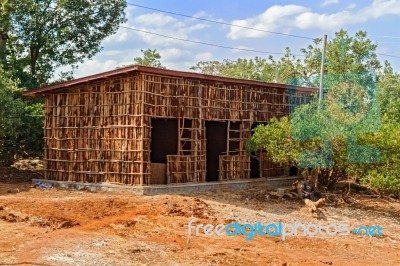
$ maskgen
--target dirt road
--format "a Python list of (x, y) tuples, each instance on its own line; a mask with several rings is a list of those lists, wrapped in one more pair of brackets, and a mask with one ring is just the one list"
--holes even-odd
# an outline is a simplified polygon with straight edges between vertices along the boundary
[[(0, 265), (83, 265), (282, 265), (400, 265), (400, 203), (387, 200), (378, 200), (366, 197), (355, 197), (352, 204), (334, 206), (330, 204), (323, 209), (325, 217), (318, 219), (311, 216), (301, 202), (294, 200), (270, 199), (266, 201), (264, 188), (238, 192), (218, 192), (198, 194), (190, 196), (173, 195), (147, 196), (137, 196), (130, 194), (106, 193), (94, 193), (73, 191), (42, 190), (29, 187), (29, 183), (8, 184), (0, 183)], [(359, 236), (352, 234), (348, 236), (289, 236), (284, 242), (281, 237), (257, 236), (248, 242), (244, 236), (207, 236), (203, 233), (199, 236), (192, 236), (188, 244), (188, 223), (194, 216), (200, 223), (227, 224), (236, 221), (240, 223), (292, 223), (296, 222), (330, 224), (348, 223), (351, 227), (381, 225), (384, 235), (380, 237)]]

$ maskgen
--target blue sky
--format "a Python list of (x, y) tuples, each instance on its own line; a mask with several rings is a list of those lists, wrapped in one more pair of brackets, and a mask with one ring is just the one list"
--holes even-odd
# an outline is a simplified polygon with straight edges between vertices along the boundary
[[(359, 30), (366, 30), (372, 40), (378, 44), (378, 53), (400, 56), (400, 32), (398, 28), (400, 23), (400, 0), (363, 0), (350, 1), (336, 0), (314, 1), (298, 1), (292, 0), (278, 1), (256, 0), (252, 1), (222, 0), (215, 1), (205, 0), (127, 0), (130, 3), (228, 23), (296, 35), (311, 37), (321, 37), (325, 34), (332, 38), (335, 32), (343, 28), (353, 34)], [(121, 65), (133, 64), (133, 58), (141, 55), (140, 50), (149, 48), (158, 50), (162, 57), (162, 62), (167, 68), (179, 70), (187, 70), (199, 61), (245, 58), (269, 55), (243, 51), (238, 51), (206, 46), (174, 40), (121, 28), (117, 32), (102, 42), (103, 50), (91, 60), (87, 60), (76, 70), (75, 77), (80, 77), (113, 69)], [(180, 38), (211, 43), (220, 45), (280, 53), (284, 52), (285, 47), (290, 47), (295, 54), (299, 53), (299, 49), (310, 44), (312, 40), (284, 36), (249, 30), (192, 19), (132, 6), (128, 6), (126, 10), (128, 20), (124, 26)], [(382, 61), (388, 59), (398, 72), (400, 69), (400, 58), (394, 58), (379, 56)]]

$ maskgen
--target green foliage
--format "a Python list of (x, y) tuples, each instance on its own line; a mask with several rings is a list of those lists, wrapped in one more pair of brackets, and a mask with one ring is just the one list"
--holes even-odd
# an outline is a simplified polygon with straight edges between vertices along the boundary
[(400, 182), (399, 173), (398, 171), (376, 170), (372, 170), (367, 173), (366, 177), (362, 178), (362, 182), (370, 187), (379, 191), (384, 191), (388, 193), (392, 193), (398, 196), (400, 195)]
[[(222, 60), (222, 62), (216, 61), (207, 61), (199, 62), (190, 69), (206, 74), (217, 75), (238, 78), (258, 80), (268, 82), (274, 82), (295, 85), (299, 85), (314, 86), (319, 85), (319, 76), (322, 53), (320, 47), (322, 43), (322, 39), (315, 39), (312, 44), (300, 50), (303, 56), (298, 58), (293, 54), (289, 48), (286, 48), (285, 53), (281, 58), (275, 59), (272, 55), (267, 58), (256, 57), (252, 59)], [(374, 72), (380, 69), (380, 64), (377, 58), (376, 51), (377, 46), (370, 41), (367, 37), (367, 33), (362, 31), (357, 32), (354, 37), (350, 36), (345, 30), (340, 30), (331, 41), (327, 43), (326, 63), (325, 74), (330, 75), (336, 75), (340, 73), (359, 73), (363, 71)]]
[(376, 53), (377, 45), (373, 44), (371, 40), (367, 38), (367, 32), (363, 31), (357, 32), (353, 37), (349, 36), (348, 32), (344, 30), (341, 30), (335, 34), (335, 38), (328, 43), (327, 49), (326, 60), (327, 62), (325, 72), (327, 74), (334, 74), (350, 72), (351, 73), (358, 73), (366, 71), (373, 73), (379, 70), (381, 66)]
[[(400, 189), (400, 129), (398, 104), (400, 100), (400, 83), (399, 74), (393, 72), (390, 66), (386, 66), (380, 77), (380, 90), (378, 94), (379, 105), (372, 104), (370, 108), (359, 122), (347, 124), (335, 113), (336, 109), (332, 109), (329, 101), (323, 101), (319, 107), (316, 101), (297, 107), (290, 117), (274, 118), (266, 126), (258, 126), (247, 143), (248, 151), (264, 150), (274, 162), (287, 166), (310, 167), (319, 169), (319, 183), (325, 186), (332, 186), (337, 180), (348, 177), (359, 178), (372, 188), (384, 192), (393, 193), (399, 195)], [(359, 96), (354, 93), (348, 98), (352, 101)], [(379, 151), (379, 157), (377, 158), (373, 151)], [(349, 117), (354, 118), (356, 114), (350, 113)], [(352, 92), (351, 87), (345, 92)], [(340, 113), (345, 112), (341, 108)]]
[(44, 108), (43, 103), (37, 103), (29, 104), (25, 103), (23, 110), (22, 117), (21, 115), (22, 124), (18, 130), (18, 155), (23, 156), (42, 156), (43, 150), (43, 139), (44, 133), (43, 129), (44, 119)]
[(161, 63), (160, 58), (161, 60), (161, 55), (158, 53), (156, 49), (152, 50), (150, 49), (146, 49), (148, 50), (141, 50), (142, 54), (143, 52), (143, 57), (138, 57), (134, 58), (134, 63), (138, 65), (147, 66), (165, 69), (165, 68)]
[(121, 0), (81, 0), (77, 1), (67, 0), (44, 0), (40, 1), (24, 0), (2, 1), (2, 13), (7, 15), (0, 21), (2, 30), (7, 36), (5, 54), (3, 61), (4, 67), (20, 80), (21, 86), (29, 88), (46, 85), (53, 74), (55, 69), (61, 66), (73, 66), (85, 59), (92, 58), (101, 48), (101, 41), (108, 36), (116, 32), (119, 25), (125, 21), (124, 9), (127, 1)]
[(18, 130), (23, 124), (21, 117), (23, 109), (24, 104), (22, 100), (15, 95), (21, 91), (17, 87), (15, 82), (11, 79), (10, 75), (3, 70), (0, 65), (0, 162), (7, 164), (11, 163), (15, 154), (15, 152), (18, 148)]
[[(314, 112), (317, 106), (316, 101), (312, 103), (298, 107), (290, 117), (272, 118), (267, 125), (260, 125), (256, 127), (251, 138), (246, 142), (246, 148), (248, 152), (263, 150), (272, 161), (283, 166), (295, 166), (301, 168), (308, 168), (312, 166), (319, 168), (320, 176), (318, 181), (321, 185), (330, 187), (339, 179), (345, 177), (348, 166), (346, 139), (341, 137), (332, 137), (328, 143), (323, 142), (323, 137), (330, 136), (331, 132), (327, 123), (330, 122), (322, 108), (320, 112)], [(321, 167), (321, 164), (326, 163), (326, 159), (335, 166), (332, 170), (330, 167)], [(300, 121), (294, 123), (292, 121)]]
[(60, 0), (44, 0), (40, 1), (28, 0), (2, 0), (0, 4), (0, 65), (4, 66), (0, 70), (0, 162), (9, 164), (16, 156), (41, 155), (43, 144), (43, 104), (38, 100), (21, 98), (22, 88), (31, 88), (48, 85), (56, 69), (62, 66), (70, 66), (73, 70), (60, 75), (60, 80), (68, 80), (72, 78), (72, 72), (76, 68), (77, 64), (91, 58), (101, 50), (101, 41), (117, 31), (119, 25), (126, 21), (124, 10), (127, 2), (123, 0)]
[(293, 77), (301, 75), (299, 71), (301, 65), (301, 61), (295, 58), (289, 48), (286, 48), (285, 54), (281, 59), (277, 61), (271, 56), (267, 59), (259, 57), (255, 57), (254, 59), (242, 59), (240, 58), (235, 61), (229, 60), (223, 60), (222, 62), (216, 61), (207, 61), (199, 62), (190, 69), (206, 74), (223, 76), (236, 78), (247, 79), (271, 82), (285, 83)]
[(35, 156), (41, 156), (43, 151), (43, 103), (29, 103), (23, 100), (20, 96), (22, 90), (17, 87), (17, 83), (11, 79), (11, 75), (0, 67), (0, 152), (0, 163), (11, 164), (16, 157)]
[(360, 136), (360, 142), (376, 146), (379, 150), (381, 154), (381, 160), (379, 164), (366, 165), (354, 170), (361, 178), (364, 183), (377, 190), (390, 193), (394, 193), (400, 196), (400, 138), (399, 140), (400, 132), (400, 124), (396, 121), (387, 118), (383, 112), (382, 128), (376, 132)]
[(393, 69), (390, 64), (386, 61), (382, 72), (379, 76), (379, 90), (378, 97), (380, 101), (380, 106), (383, 118), (393, 123), (400, 123), (400, 73), (395, 73)]
[[(381, 66), (375, 53), (377, 46), (367, 38), (367, 32), (359, 31), (353, 37), (341, 29), (327, 45), (324, 79), (324, 99), (320, 104), (316, 101), (297, 107), (289, 118), (272, 119), (268, 125), (257, 127), (247, 145), (248, 151), (264, 150), (273, 161), (284, 165), (297, 166), (301, 168), (317, 168), (319, 173), (319, 183), (329, 187), (341, 178), (358, 177), (372, 187), (382, 191), (399, 192), (400, 174), (400, 132), (400, 75), (394, 71), (386, 61), (383, 71), (379, 73)], [(301, 61), (287, 54), (277, 61), (258, 59), (254, 62), (263, 62), (261, 67), (256, 64), (240, 64), (240, 60), (234, 61), (233, 67), (226, 63), (222, 64), (213, 63), (214, 66), (218, 66), (223, 74), (233, 76), (240, 69), (245, 69), (247, 73), (255, 73), (258, 80), (285, 82), (289, 84), (318, 85), (321, 56), (321, 39), (315, 39), (311, 45), (301, 50), (304, 56)], [(279, 80), (260, 73), (274, 69), (279, 73), (288, 73), (289, 80)], [(200, 70), (207, 64), (203, 63), (194, 68)], [(288, 77), (284, 74), (280, 77)]]
[(10, 5), (11, 7), (10, 1), (6, 0), (2, 0), (0, 4), (0, 63), (4, 62), (5, 58), (6, 44), (8, 37), (7, 32), (9, 28), (10, 22)]
[(246, 143), (246, 150), (249, 152), (257, 152), (260, 150), (266, 151), (269, 158), (275, 163), (287, 166), (292, 165), (296, 165), (300, 152), (300, 144), (291, 138), (291, 131), (289, 117), (283, 117), (281, 118), (272, 118), (268, 125), (259, 125), (255, 128), (252, 136)]

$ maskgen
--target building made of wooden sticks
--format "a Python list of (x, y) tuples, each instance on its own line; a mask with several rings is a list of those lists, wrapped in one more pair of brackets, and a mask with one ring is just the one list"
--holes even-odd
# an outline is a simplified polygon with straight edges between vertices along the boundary
[(274, 177), (284, 175), (284, 170), (262, 157), (254, 158), (245, 151), (245, 142), (251, 135), (251, 128), (260, 123), (267, 123), (273, 117), (288, 115), (290, 108), (309, 99), (314, 90), (310, 88), (299, 87), (191, 73), (139, 66), (131, 66), (99, 74), (25, 92), (25, 96), (45, 96), (44, 146), (45, 178), (49, 180), (100, 183), (106, 182), (133, 185), (141, 185), (217, 181), (258, 177)]

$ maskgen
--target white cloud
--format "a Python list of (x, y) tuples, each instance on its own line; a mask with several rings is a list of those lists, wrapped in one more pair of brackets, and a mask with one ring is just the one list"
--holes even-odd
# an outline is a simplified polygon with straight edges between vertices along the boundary
[(92, 59), (94, 60), (90, 60), (83, 62), (75, 72), (74, 76), (77, 77), (81, 77), (95, 74), (100, 73), (114, 69), (117, 67), (118, 63), (116, 60), (107, 60), (103, 61), (103, 60), (99, 61), (98, 59)]
[[(196, 22), (192, 20), (187, 20), (183, 22), (172, 17), (161, 13), (151, 13), (149, 14), (141, 15), (132, 20), (130, 27), (145, 31), (156, 33), (182, 39), (190, 39), (189, 34), (193, 32), (202, 30), (210, 26), (208, 24)], [(188, 43), (184, 44), (182, 41), (170, 39), (155, 35), (143, 32), (136, 32), (136, 35), (143, 41), (149, 44), (154, 45), (158, 45), (166, 47), (172, 44), (178, 44), (184, 46), (188, 46)], [(133, 31), (130, 32), (135, 34)]]
[(108, 51), (103, 51), (102, 54), (104, 56), (117, 56), (125, 53), (125, 51), (121, 50), (106, 50)]
[(348, 10), (341, 11), (336, 13), (328, 14), (322, 14), (310, 12), (307, 12), (296, 17), (295, 21), (298, 28), (305, 29), (313, 28), (328, 29), (338, 29), (347, 25), (362, 23), (367, 21), (371, 19), (376, 19), (385, 15), (400, 15), (400, 1), (394, 0), (387, 1), (381, 0), (374, 0), (371, 5), (367, 6), (364, 8), (357, 12), (352, 12)]
[(400, 1), (396, 0), (374, 0), (371, 6), (364, 8), (364, 9), (361, 13), (361, 15), (365, 17), (378, 18), (385, 15), (400, 15)]
[(169, 24), (176, 24), (173, 26), (180, 26), (183, 24), (172, 17), (165, 15), (161, 13), (149, 13), (151, 14), (146, 14), (139, 16), (134, 19), (134, 22), (139, 24), (143, 26), (156, 27), (161, 27), (165, 26)]
[[(192, 15), (194, 17), (198, 18), (202, 18), (215, 21), (220, 22), (227, 22), (225, 21), (221, 18), (216, 18), (210, 15), (208, 12), (204, 11), (199, 11)], [(188, 20), (196, 20), (195, 18), (191, 18)]]
[(127, 41), (129, 38), (129, 30), (124, 28), (119, 28), (117, 32), (114, 34), (108, 37), (104, 40), (104, 43), (121, 43)]
[(354, 16), (350, 11), (341, 11), (337, 13), (329, 14), (321, 14), (310, 12), (306, 12), (297, 16), (295, 19), (296, 27), (303, 29), (315, 28), (316, 27), (324, 29), (337, 29), (345, 25), (353, 24), (357, 22), (360, 18)]
[(334, 4), (338, 4), (339, 2), (339, 0), (325, 0), (321, 6), (323, 7)]
[(354, 3), (352, 3), (350, 4), (345, 8), (348, 9), (353, 9), (358, 6)]
[[(143, 55), (139, 48), (134, 49), (116, 50), (104, 51), (96, 56), (93, 60), (89, 60), (80, 65), (79, 67), (75, 72), (74, 76), (77, 78), (99, 73), (115, 69), (116, 67), (120, 67), (132, 64), (135, 57), (141, 57)], [(182, 48), (169, 47), (167, 48), (158, 48), (157, 50), (161, 56), (161, 63), (169, 69), (181, 70), (186, 71), (192, 66), (196, 64), (197, 62), (210, 60), (214, 58), (213, 54), (210, 52), (202, 52), (194, 54), (189, 50)], [(70, 69), (68, 68), (60, 68), (59, 72), (61, 70), (65, 71)]]
[(210, 52), (205, 52), (197, 54), (196, 54), (194, 58), (196, 62), (203, 61), (209, 61), (213, 59), (214, 57), (212, 53)]
[[(125, 42), (130, 39), (129, 38), (131, 34), (132, 31), (124, 28), (119, 28), (116, 33), (106, 38), (103, 42), (104, 44), (111, 43), (121, 43)], [(126, 17), (128, 20), (128, 22), (134, 19), (135, 17), (133, 11), (136, 10), (136, 7), (128, 5), (125, 10), (126, 16)], [(120, 26), (124, 26), (126, 27), (130, 25), (127, 23), (125, 23)]]
[(245, 51), (239, 49), (241, 49), (255, 50), (254, 49), (254, 48), (248, 46), (238, 45), (240, 46), (235, 46), (235, 48), (239, 48), (238, 49), (234, 49), (230, 50), (230, 53), (233, 54), (241, 54)]
[[(233, 21), (232, 24), (236, 24), (247, 27), (264, 29), (271, 31), (283, 31), (289, 29), (311, 29), (316, 28), (326, 30), (337, 30), (348, 25), (361, 23), (387, 15), (400, 15), (400, 1), (396, 0), (374, 0), (371, 4), (357, 11), (348, 10), (355, 7), (354, 5), (347, 9), (333, 13), (321, 13), (313, 12), (307, 7), (295, 5), (273, 6), (269, 8), (263, 13), (257, 16), (242, 20)], [(232, 39), (249, 38), (257, 38), (266, 36), (267, 33), (238, 28), (231, 26), (227, 36)]]
[(129, 5), (125, 8), (126, 17), (128, 18), (128, 19), (133, 16), (133, 12), (136, 8), (135, 6)]
[[(249, 27), (261, 29), (269, 31), (277, 30), (281, 26), (287, 26), (286, 21), (290, 21), (290, 17), (292, 17), (295, 15), (303, 13), (309, 10), (308, 8), (302, 6), (294, 5), (286, 5), (284, 6), (274, 5), (258, 16), (242, 20), (234, 20), (232, 24), (245, 27)], [(268, 34), (268, 33), (260, 31), (250, 30), (242, 28), (231, 26), (228, 38), (232, 39), (247, 38), (253, 38), (262, 37)]]
[(166, 48), (164, 49), (159, 49), (157, 50), (161, 56), (161, 60), (164, 62), (165, 61), (173, 61), (177, 60), (181, 58), (185, 55), (189, 54), (188, 52), (181, 49), (173, 48)]

